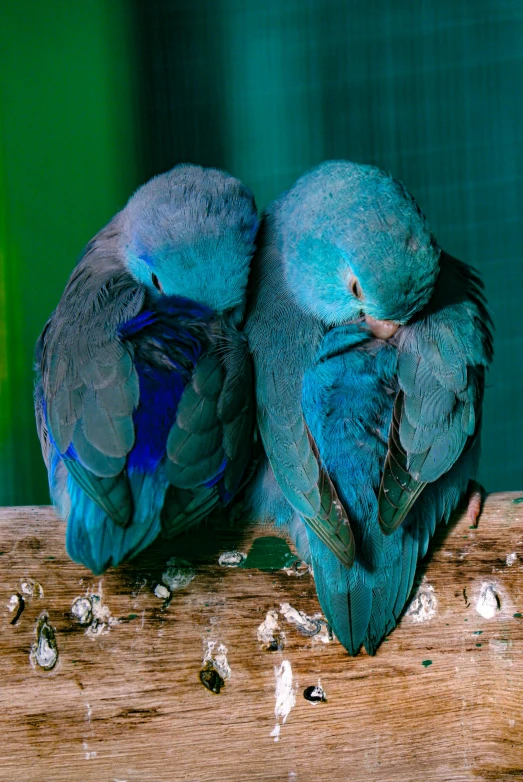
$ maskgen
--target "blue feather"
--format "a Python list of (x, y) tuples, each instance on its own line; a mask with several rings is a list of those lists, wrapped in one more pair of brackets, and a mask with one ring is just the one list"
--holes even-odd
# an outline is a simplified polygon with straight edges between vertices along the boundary
[(160, 532), (160, 514), (167, 483), (163, 469), (159, 469), (152, 472), (129, 472), (129, 479), (134, 505), (133, 522), (124, 528), (114, 523), (100, 507), (95, 503), (80, 489), (71, 476), (68, 477), (67, 488), (70, 499), (70, 510), (67, 520), (66, 545), (69, 556), (74, 560), (82, 563), (96, 574), (102, 573), (109, 567), (116, 566), (124, 560), (135, 556), (153, 542)]
[(136, 367), (138, 373), (140, 388), (140, 402), (133, 415), (135, 431), (135, 443), (128, 457), (127, 464), (129, 470), (141, 470), (147, 472), (156, 468), (165, 455), (167, 437), (176, 417), (178, 404), (188, 380), (179, 371), (163, 372), (153, 367), (137, 362)]
[(228, 462), (227, 458), (224, 458), (215, 476), (207, 482), (202, 485), (207, 488), (211, 488), (220, 482), (223, 477)]

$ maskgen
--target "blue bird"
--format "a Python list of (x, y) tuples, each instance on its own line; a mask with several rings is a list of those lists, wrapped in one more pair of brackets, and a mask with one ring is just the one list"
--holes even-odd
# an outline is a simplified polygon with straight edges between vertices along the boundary
[(37, 342), (35, 405), (37, 427), (49, 475), (50, 497), (67, 523), (66, 544), (70, 557), (98, 573), (136, 555), (162, 533), (170, 537), (205, 518), (218, 504), (226, 505), (239, 489), (250, 461), (255, 423), (253, 374), (246, 340), (241, 330), (250, 265), (258, 223), (253, 195), (240, 181), (220, 171), (181, 164), (143, 185), (109, 224), (94, 237), (69, 279), (61, 300)]
[[(302, 556), (311, 562), (320, 604), (337, 637), (352, 655), (363, 646), (372, 655), (385, 635), (395, 627), (410, 593), (418, 560), (425, 555), (436, 525), (447, 520), (465, 494), (478, 462), (485, 371), (492, 359), (491, 323), (477, 272), (441, 251), (414, 199), (400, 183), (374, 167), (333, 160), (302, 176), (291, 189), (270, 205), (263, 216), (253, 270), (253, 291), (245, 328), (255, 367), (258, 424), (267, 458), (259, 467), (249, 491), (248, 504), (253, 517), (287, 526)], [(470, 516), (479, 513), (478, 496), (471, 497)]]

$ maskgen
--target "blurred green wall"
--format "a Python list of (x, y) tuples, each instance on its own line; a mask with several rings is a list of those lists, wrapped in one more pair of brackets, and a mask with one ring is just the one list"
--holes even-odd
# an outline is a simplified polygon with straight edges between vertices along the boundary
[(0, 504), (49, 503), (47, 480), (35, 431), (32, 403), (32, 367), (34, 342), (59, 298), (73, 266), (87, 241), (125, 202), (140, 178), (136, 142), (137, 119), (135, 114), (131, 19), (126, 2), (97, 0), (69, 2), (62, 0), (3, 0), (0, 11)]
[(182, 160), (223, 167), (245, 179), (263, 207), (307, 168), (326, 158), (339, 157), (375, 163), (402, 180), (418, 199), (444, 249), (476, 265), (484, 277), (497, 328), (495, 362), (486, 396), (482, 479), (490, 491), (523, 487), (523, 331), (518, 328), (523, 286), (523, 241), (519, 223), (523, 208), (523, 4), (504, 0), (435, 0), (419, 2), (380, 0), (127, 0), (45, 0), (3, 0), (0, 17), (0, 504), (48, 502), (46, 480), (34, 427), (32, 405), (32, 357), (34, 341), (60, 296), (70, 271), (87, 240), (120, 208), (138, 183)]

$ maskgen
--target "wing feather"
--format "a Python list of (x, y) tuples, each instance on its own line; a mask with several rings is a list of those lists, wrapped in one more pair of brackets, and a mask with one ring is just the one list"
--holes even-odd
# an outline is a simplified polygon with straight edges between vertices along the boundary
[(440, 273), (433, 298), (424, 312), (410, 324), (402, 328), (398, 340), (398, 375), (400, 390), (397, 397), (389, 437), (389, 447), (380, 488), (379, 503), (380, 524), (385, 533), (390, 534), (400, 525), (427, 484), (435, 481), (451, 469), (465, 449), (470, 448), (475, 440), (479, 427), (485, 372), (492, 359), (492, 323), (486, 307), (480, 280), (469, 266), (442, 253)]

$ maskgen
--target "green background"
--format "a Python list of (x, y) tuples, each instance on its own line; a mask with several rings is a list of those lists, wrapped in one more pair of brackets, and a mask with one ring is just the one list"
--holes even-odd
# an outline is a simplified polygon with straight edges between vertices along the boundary
[(483, 275), (496, 327), (496, 357), (486, 393), (481, 479), (489, 491), (523, 488), (523, 333), (520, 327), (523, 290), (523, 3), (494, 0), (410, 2), (358, 0), (153, 0), (130, 2), (119, 0), (3, 0), (0, 17), (0, 505), (48, 503), (47, 483), (35, 430), (32, 406), (32, 348), (87, 240), (121, 208), (136, 185), (182, 160), (223, 167), (248, 182), (262, 208), (306, 169), (324, 159), (338, 157), (377, 164), (403, 181), (427, 214), (439, 242), (448, 252), (477, 266)]

